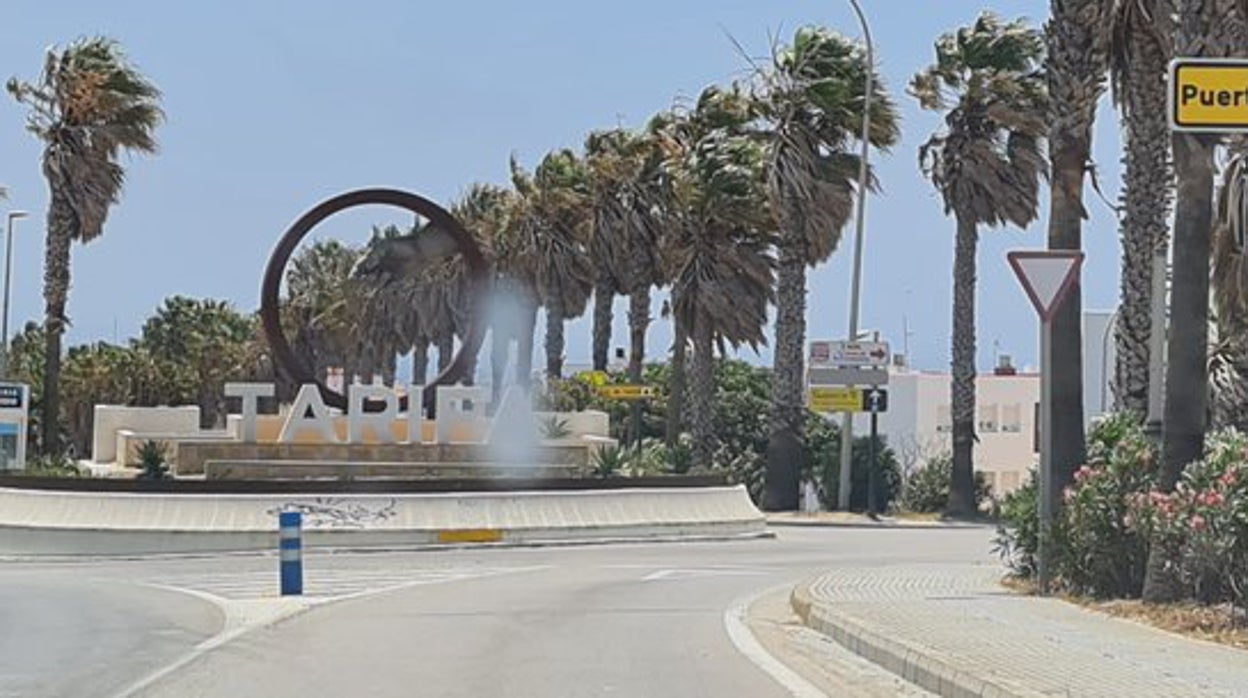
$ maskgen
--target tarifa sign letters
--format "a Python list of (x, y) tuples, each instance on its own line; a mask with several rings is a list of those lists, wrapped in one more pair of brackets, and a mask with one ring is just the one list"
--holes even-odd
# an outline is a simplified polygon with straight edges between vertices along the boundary
[(1248, 132), (1248, 59), (1177, 58), (1170, 63), (1168, 98), (1171, 129), (1179, 131), (1220, 133), (1231, 132)]
[[(362, 442), (370, 436), (380, 443), (395, 443), (391, 427), (401, 414), (407, 419), (409, 443), (421, 443), (424, 412), (414, 400), (411, 409), (399, 413), (400, 395), (386, 386), (357, 384), (349, 386), (347, 398), (347, 443)], [(448, 443), (455, 427), (467, 424), (484, 425), (488, 422), (485, 409), (489, 401), (489, 393), (485, 388), (465, 386), (437, 386), (436, 393), (435, 443)], [(300, 389), (282, 426), (278, 439), (282, 443), (294, 442), (301, 434), (310, 433), (326, 443), (340, 443), (334, 428), (334, 419), (342, 414), (326, 405), (316, 384), (305, 384)], [(241, 421), (240, 438), (245, 444), (257, 441), (258, 400), (275, 396), (275, 386), (270, 383), (226, 383), (225, 396), (241, 399)], [(512, 401), (528, 400), (525, 390), (508, 389), (498, 410), (500, 414), (512, 413)], [(420, 386), (407, 386), (406, 395), (419, 395), (424, 388)], [(370, 412), (363, 411), (366, 403), (381, 403), (382, 409)]]

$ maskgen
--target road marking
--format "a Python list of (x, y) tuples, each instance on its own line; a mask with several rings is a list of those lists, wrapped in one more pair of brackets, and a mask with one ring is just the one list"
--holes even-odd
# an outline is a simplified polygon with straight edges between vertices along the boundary
[[(237, 594), (233, 598), (197, 588), (169, 584), (156, 581), (138, 582), (139, 585), (190, 595), (214, 605), (221, 611), (224, 621), (219, 632), (198, 644), (177, 660), (147, 675), (116, 694), (113, 698), (129, 698), (185, 667), (205, 654), (225, 645), (256, 629), (271, 626), (319, 606), (417, 586), (549, 569), (549, 564), (502, 568), (474, 568), (430, 570), (433, 574), (417, 579), (410, 579), (385, 586), (357, 589), (333, 595), (273, 596), (277, 576), (272, 572), (261, 573), (267, 593), (256, 594), (256, 585), (248, 583), (225, 584), (221, 582), (244, 575), (219, 575), (185, 576), (180, 580), (205, 583), (216, 591)], [(358, 575), (383, 581), (387, 578), (378, 570), (362, 570)], [(352, 570), (316, 570), (316, 574), (336, 573), (349, 576)]]
[(792, 583), (785, 583), (755, 593), (736, 601), (726, 609), (723, 617), (725, 629), (736, 649), (779, 684), (795, 698), (829, 698), (826, 694), (791, 669), (765, 650), (748, 627), (745, 619), (750, 605), (763, 596), (785, 589), (791, 588)]
[(677, 568), (673, 569), (661, 569), (646, 575), (640, 580), (644, 582), (666, 580), (698, 578), (712, 576), (761, 576), (769, 574), (770, 571), (746, 568), (690, 568), (684, 569)]

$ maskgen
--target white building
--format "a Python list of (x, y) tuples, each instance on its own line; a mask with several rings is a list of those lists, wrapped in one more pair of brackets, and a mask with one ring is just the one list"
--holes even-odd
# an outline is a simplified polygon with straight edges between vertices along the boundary
[[(1005, 368), (996, 373), (978, 376), (976, 381), (977, 443), (974, 450), (974, 468), (985, 473), (994, 492), (1003, 493), (1014, 489), (1025, 482), (1028, 471), (1038, 463), (1037, 423), (1040, 385), (1038, 373), (1013, 373), (1011, 368)], [(902, 368), (891, 371), (888, 387), (888, 411), (878, 415), (878, 431), (886, 436), (903, 469), (919, 468), (930, 458), (951, 452), (950, 377), (948, 373), (913, 371)], [(869, 434), (869, 416), (860, 413), (855, 419), (855, 435)]]
[[(1001, 355), (1001, 364), (991, 372), (979, 374), (976, 381), (977, 437), (974, 453), (974, 468), (985, 473), (995, 492), (1005, 493), (1025, 483), (1028, 471), (1038, 464), (1039, 374), (1034, 372), (1018, 372), (1010, 363), (1010, 357)], [(902, 365), (890, 369), (888, 411), (878, 416), (879, 432), (886, 436), (903, 469), (918, 468), (930, 458), (951, 452), (950, 374), (943, 372), (910, 370)], [(1084, 311), (1083, 352), (1085, 421), (1089, 422), (1112, 409), (1113, 399), (1110, 384), (1114, 368), (1113, 311)], [(855, 417), (855, 435), (869, 434), (869, 416), (860, 414)]]

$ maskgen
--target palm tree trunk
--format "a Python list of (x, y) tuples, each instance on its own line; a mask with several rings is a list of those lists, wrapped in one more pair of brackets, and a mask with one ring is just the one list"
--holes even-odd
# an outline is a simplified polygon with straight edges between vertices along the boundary
[(504, 389), (504, 382), (508, 359), (510, 337), (497, 325), (491, 329), (491, 352), (490, 357), (492, 402), (496, 407), (501, 400)]
[(397, 370), (397, 355), (393, 352), (388, 352), (382, 361), (381, 372), (384, 384), (392, 387), (395, 385)]
[(975, 434), (976, 394), (975, 390), (976, 368), (976, 343), (975, 310), (977, 230), (974, 217), (968, 213), (956, 212), (957, 227), (954, 266), (951, 370), (952, 470), (950, 493), (948, 503), (949, 513), (959, 516), (969, 516), (975, 514), (973, 453)]
[(700, 314), (694, 318), (693, 346), (694, 350), (692, 372), (691, 408), (693, 437), (692, 456), (693, 467), (705, 470), (712, 467), (715, 444), (714, 439), (713, 414), (715, 390), (714, 378), (713, 337), (710, 324), (707, 318)]
[[(630, 330), (630, 347), (628, 367), (629, 381), (635, 384), (641, 384), (643, 379), (646, 331), (650, 320), (650, 287), (647, 281), (636, 282), (634, 288), (629, 295), (629, 307), (628, 318)], [(634, 430), (643, 430), (644, 409), (642, 401), (634, 401), (631, 406)], [(639, 441), (643, 434), (634, 434)]]
[[(478, 347), (478, 351), (469, 355), (466, 365), (464, 377), (461, 383), (466, 386), (474, 386), (480, 355), (480, 347)], [(461, 349), (467, 345), (467, 337), (461, 337)]]
[(686, 394), (686, 359), (688, 343), (687, 331), (677, 315), (673, 315), (674, 337), (672, 350), (666, 420), (666, 442), (669, 447), (675, 447), (684, 428), (683, 410)]
[(564, 316), (562, 300), (556, 292), (546, 301), (546, 333), (545, 340), (546, 362), (546, 374), (548, 380), (561, 378), (562, 374), (563, 356), (565, 347), (564, 328)]
[(607, 370), (609, 359), (611, 337), (614, 293), (609, 279), (605, 277), (605, 272), (599, 271), (594, 291), (594, 306), (592, 336), (592, 351), (593, 369), (598, 372)]
[(41, 422), (41, 448), (44, 455), (60, 456), (63, 452), (60, 436), (60, 385), (62, 337), (66, 323), (65, 310), (70, 279), (70, 250), (75, 222), (74, 216), (59, 186), (54, 183), (50, 186), (52, 197), (49, 207), (45, 257), (44, 299), (45, 303), (45, 357)]
[(644, 365), (647, 328), (650, 322), (650, 287), (648, 283), (639, 283), (630, 294), (629, 298), (630, 302), (628, 316), (630, 331), (630, 347), (628, 367), (628, 374), (631, 381), (638, 383), (642, 380)]
[(517, 339), (516, 384), (528, 390), (532, 383), (534, 340), (534, 336), (536, 324), (537, 306), (536, 302), (526, 298), (524, 311), (520, 324), (520, 333)]
[[(801, 463), (803, 456), (803, 444), (805, 408), (803, 399), (806, 289), (806, 271), (804, 259), (790, 238), (780, 245), (776, 295), (775, 348), (772, 377), (770, 434), (767, 447), (766, 486), (762, 507), (769, 511), (790, 511), (798, 509)], [(797, 231), (785, 231), (792, 235)]]
[(429, 343), (426, 339), (422, 338), (416, 341), (413, 347), (413, 356), (412, 360), (413, 372), (413, 376), (412, 380), (415, 385), (424, 386), (428, 384), (429, 347)]
[[(1167, 345), (1166, 395), (1164, 409), (1162, 459), (1157, 488), (1164, 492), (1172, 491), (1185, 465), (1201, 457), (1206, 426), (1208, 382), (1207, 365), (1211, 214), (1213, 186), (1213, 144), (1201, 136), (1176, 132), (1172, 142), (1177, 189), (1173, 245), (1173, 285), (1171, 295), (1171, 329)], [(1167, 566), (1167, 554), (1158, 544), (1150, 548), (1143, 598), (1150, 603), (1176, 600), (1180, 594), (1180, 582)]]
[[(1051, 168), (1050, 215), (1046, 245), (1052, 250), (1080, 250), (1082, 222), (1087, 216), (1082, 200), (1084, 178), (1090, 158), (1092, 130), (1097, 101), (1104, 88), (1107, 65), (1107, 37), (1105, 15), (1111, 5), (1103, 0), (1051, 0), (1051, 18), (1046, 30), (1048, 54), (1047, 77), (1051, 103), (1048, 142)], [(1085, 460), (1082, 342), (1082, 302), (1080, 286), (1076, 282), (1051, 321), (1052, 413), (1053, 442), (1051, 492), (1046, 495), (1055, 498), (1071, 480), (1074, 472)]]
[(454, 350), (454, 335), (452, 331), (447, 330), (437, 338), (438, 360), (438, 370), (440, 374), (448, 368), (453, 360)]
[(1116, 409), (1134, 413), (1141, 419), (1147, 416), (1150, 375), (1154, 258), (1156, 251), (1165, 246), (1168, 236), (1168, 218), (1171, 196), (1170, 140), (1166, 112), (1166, 85), (1165, 72), (1169, 53), (1146, 27), (1137, 26), (1131, 40), (1134, 51), (1124, 79), (1125, 168), (1122, 201), (1124, 212), (1121, 226), (1123, 247), (1120, 304), (1115, 332), (1116, 363), (1114, 385)]

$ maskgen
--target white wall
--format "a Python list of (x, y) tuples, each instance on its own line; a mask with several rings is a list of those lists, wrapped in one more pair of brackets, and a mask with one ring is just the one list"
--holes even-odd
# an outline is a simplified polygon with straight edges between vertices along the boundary
[(166, 407), (133, 407), (95, 404), (91, 461), (98, 463), (111, 463), (116, 461), (116, 432), (123, 429), (132, 431), (137, 434), (182, 435), (191, 435), (199, 433), (200, 411), (198, 406)]
[(1083, 315), (1083, 379), (1085, 424), (1097, 417), (1113, 409), (1113, 397), (1110, 386), (1114, 372), (1116, 356), (1113, 334), (1114, 311), (1085, 311)]

